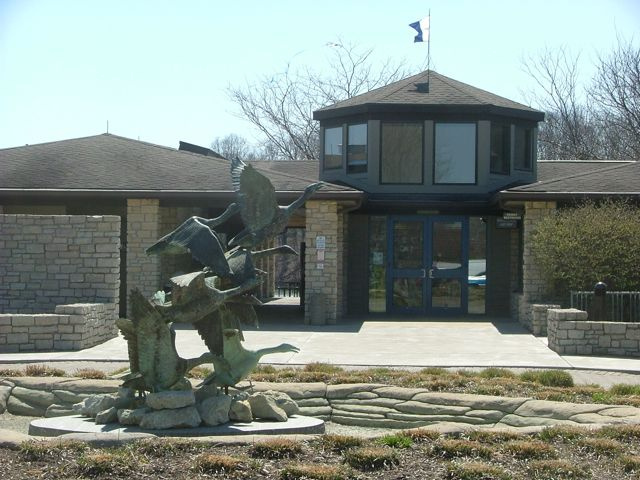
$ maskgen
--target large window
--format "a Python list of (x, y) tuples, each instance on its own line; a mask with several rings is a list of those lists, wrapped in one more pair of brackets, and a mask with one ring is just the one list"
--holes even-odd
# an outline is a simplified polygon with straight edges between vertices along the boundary
[(350, 173), (362, 173), (367, 171), (367, 124), (348, 125), (347, 172)]
[(423, 123), (383, 123), (381, 129), (381, 161), (380, 182), (390, 184), (423, 184)]
[(441, 184), (474, 184), (476, 180), (476, 123), (435, 123), (435, 148), (434, 183)]
[(531, 170), (532, 168), (533, 147), (532, 136), (532, 129), (518, 126), (515, 129), (515, 168), (521, 170)]
[(510, 130), (511, 130), (510, 125), (497, 123), (491, 123), (491, 144), (490, 169), (491, 173), (504, 174), (510, 174), (511, 139)]
[(336, 169), (342, 167), (342, 127), (334, 127), (324, 129), (324, 169)]

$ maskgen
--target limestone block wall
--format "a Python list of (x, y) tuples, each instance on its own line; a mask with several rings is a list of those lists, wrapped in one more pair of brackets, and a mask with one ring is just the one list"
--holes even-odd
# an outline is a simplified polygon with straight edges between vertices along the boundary
[(120, 216), (42, 215), (5, 214), (0, 216), (0, 313), (41, 313), (54, 311), (57, 305), (81, 302), (106, 303), (117, 307), (119, 299), (120, 271)]
[[(156, 255), (148, 256), (145, 252), (146, 248), (154, 244), (160, 237), (160, 207), (158, 199), (127, 199), (127, 287), (129, 291), (135, 288), (139, 289), (145, 297), (149, 297), (158, 290), (162, 288), (160, 258)], [(129, 307), (127, 298), (128, 311)]]
[(608, 355), (640, 357), (640, 323), (611, 322), (587, 321), (587, 312), (574, 309), (550, 309), (548, 313), (548, 344), (551, 349), (559, 354), (576, 355)]
[[(305, 257), (305, 322), (309, 323), (311, 319), (311, 311), (318, 294), (323, 295), (325, 299), (324, 311), (326, 323), (334, 323), (343, 316), (345, 297), (343, 293), (343, 286), (345, 279), (346, 271), (344, 267), (346, 251), (346, 223), (345, 214), (341, 212), (338, 203), (334, 201), (307, 201), (306, 206), (306, 230), (305, 234), (307, 247)], [(324, 249), (318, 248), (317, 241), (318, 237), (325, 237)], [(324, 260), (319, 260), (319, 250), (324, 250)]]
[(522, 293), (512, 296), (512, 303), (517, 304), (517, 313), (519, 322), (525, 326), (531, 325), (532, 305), (538, 303), (543, 303), (547, 293), (547, 287), (542, 275), (542, 270), (534, 258), (532, 246), (532, 238), (537, 229), (537, 226), (541, 220), (555, 211), (556, 207), (556, 202), (525, 202), (525, 211), (523, 219), (523, 257), (522, 274), (523, 280)]
[(532, 323), (524, 325), (535, 335), (538, 336), (547, 336), (547, 323), (548, 311), (551, 309), (560, 309), (562, 305), (552, 304), (535, 304), (531, 306), (531, 314), (528, 318)]
[(70, 304), (68, 305), (58, 305), (55, 309), (55, 314), (0, 314), (0, 352), (26, 352), (60, 350), (81, 350), (101, 343), (117, 336), (117, 328), (115, 322), (117, 318), (115, 304)]

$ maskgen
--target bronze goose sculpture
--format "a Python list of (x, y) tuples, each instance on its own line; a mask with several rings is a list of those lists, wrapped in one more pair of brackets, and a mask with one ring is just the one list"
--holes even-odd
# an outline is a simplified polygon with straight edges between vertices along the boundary
[(270, 180), (251, 165), (246, 164), (236, 157), (231, 164), (231, 174), (233, 186), (237, 196), (237, 203), (245, 228), (228, 242), (230, 247), (240, 246), (252, 249), (259, 245), (265, 240), (282, 232), (287, 225), (290, 217), (296, 209), (303, 205), (308, 198), (323, 185), (322, 181), (310, 185), (306, 188), (301, 196), (289, 205), (285, 206), (278, 205), (274, 188)]
[(225, 329), (223, 332), (223, 342), (224, 358), (214, 357), (213, 362), (214, 368), (214, 372), (203, 380), (202, 385), (214, 384), (219, 387), (224, 387), (227, 391), (229, 386), (233, 386), (247, 377), (258, 364), (261, 358), (266, 355), (276, 353), (298, 353), (300, 349), (290, 344), (284, 343), (274, 347), (264, 348), (256, 350), (249, 350), (244, 348), (241, 342), (241, 334), (239, 330), (235, 329)]

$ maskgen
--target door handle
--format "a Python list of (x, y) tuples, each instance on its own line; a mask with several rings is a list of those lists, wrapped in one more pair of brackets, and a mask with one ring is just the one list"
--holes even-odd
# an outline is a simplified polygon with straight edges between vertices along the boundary
[(420, 278), (426, 278), (427, 276), (427, 274), (426, 269), (421, 269), (422, 277)]
[(432, 268), (428, 270), (428, 277), (431, 279), (435, 278), (434, 277), (434, 269)]

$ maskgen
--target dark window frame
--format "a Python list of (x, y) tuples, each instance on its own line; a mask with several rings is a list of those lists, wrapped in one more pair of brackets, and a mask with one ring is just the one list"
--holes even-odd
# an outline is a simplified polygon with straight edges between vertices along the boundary
[(342, 143), (340, 144), (344, 147), (344, 125), (340, 124), (341, 125), (334, 125), (324, 126), (322, 133), (322, 167), (323, 171), (335, 171), (340, 170), (343, 168), (345, 160), (345, 153), (342, 147), (340, 155), (340, 165), (336, 166), (327, 167), (326, 162), (326, 134), (327, 130), (339, 129), (341, 134), (340, 136)]
[[(515, 125), (514, 144), (514, 169), (520, 171), (533, 172), (534, 156), (534, 142), (533, 140), (534, 136), (532, 127), (519, 125)], [(518, 154), (519, 155), (517, 142), (518, 130), (524, 131), (525, 137), (525, 145), (529, 145), (525, 151), (524, 166), (519, 166), (518, 159)], [(526, 167), (527, 155), (528, 153), (528, 165)]]
[[(347, 147), (346, 152), (346, 168), (347, 174), (360, 174), (367, 173), (369, 161), (368, 154), (369, 130), (367, 121), (364, 122), (350, 123), (346, 124), (346, 143)], [(360, 163), (352, 165), (349, 162), (349, 156), (350, 154), (349, 149), (350, 145), (349, 128), (351, 127), (358, 126), (363, 124), (365, 128), (365, 158), (364, 163)]]
[[(443, 121), (433, 120), (433, 141), (432, 150), (433, 154), (432, 169), (432, 184), (435, 185), (468, 186), (478, 185), (478, 125), (478, 121)], [(474, 182), (457, 183), (441, 182), (436, 182), (436, 126), (439, 124), (473, 124), (475, 127), (475, 145), (474, 152), (475, 150), (474, 166)]]
[[(504, 175), (511, 175), (512, 150), (511, 147), (512, 143), (511, 124), (503, 122), (497, 122), (491, 121), (490, 125), (489, 140), (489, 164), (491, 174)], [(494, 168), (493, 155), (492, 156), (493, 146), (493, 131), (494, 127), (500, 127), (503, 131), (507, 133), (506, 138), (502, 139), (503, 156), (506, 152), (505, 158), (503, 158), (502, 165), (507, 168), (504, 170), (498, 170)]]
[[(379, 129), (379, 185), (425, 185), (425, 170), (424, 166), (425, 160), (425, 130), (424, 121), (381, 121)], [(420, 163), (421, 173), (419, 182), (384, 182), (382, 177), (383, 161), (383, 131), (384, 125), (419, 125), (421, 129), (421, 143), (420, 141), (421, 148), (420, 157), (421, 161)]]

